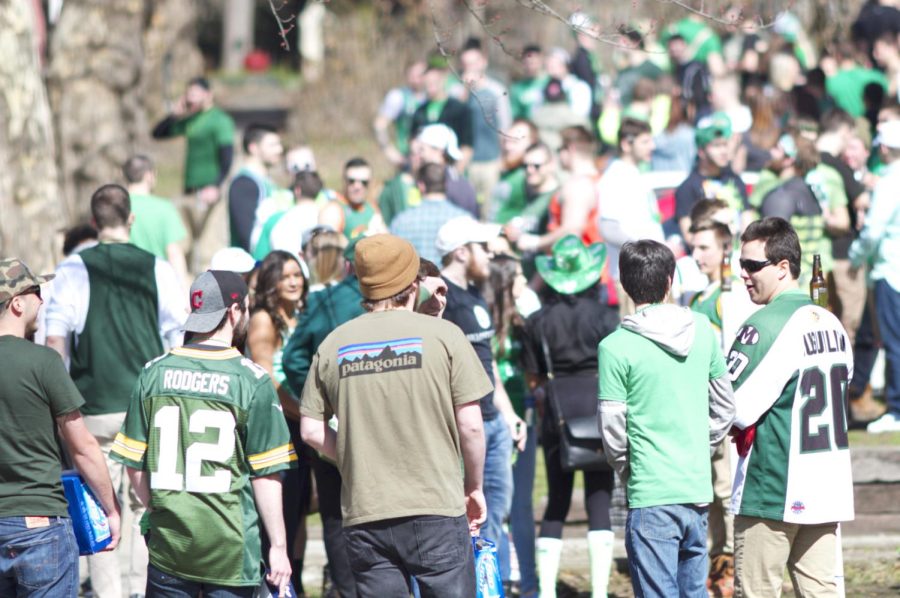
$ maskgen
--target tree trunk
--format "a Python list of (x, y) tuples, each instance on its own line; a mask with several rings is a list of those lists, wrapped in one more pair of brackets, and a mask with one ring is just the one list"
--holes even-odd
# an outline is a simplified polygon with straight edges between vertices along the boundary
[(0, 56), (5, 57), (0, 63), (0, 181), (0, 257), (20, 256), (35, 270), (45, 271), (53, 265), (55, 232), (67, 221), (64, 205), (59, 199), (58, 174), (54, 157), (53, 123), (43, 81), (34, 32), (38, 31), (32, 0), (7, 0), (0, 3)]
[(202, 62), (193, 40), (194, 3), (182, 0), (67, 0), (50, 41), (51, 59), (48, 84), (54, 110), (64, 194), (75, 218), (87, 216), (89, 196), (102, 184), (122, 181), (121, 166), (132, 153), (146, 151), (152, 119), (162, 116), (164, 99), (180, 93), (186, 79), (202, 72)]
[(227, 72), (237, 72), (242, 69), (245, 56), (253, 49), (254, 41), (254, 30), (255, 4), (254, 0), (230, 0), (223, 6), (222, 57), (222, 69)]

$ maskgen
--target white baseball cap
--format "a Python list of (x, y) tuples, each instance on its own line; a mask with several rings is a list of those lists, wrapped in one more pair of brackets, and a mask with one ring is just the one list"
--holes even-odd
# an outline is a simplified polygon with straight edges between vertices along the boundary
[(255, 268), (256, 260), (247, 252), (241, 248), (235, 247), (229, 247), (218, 250), (213, 256), (210, 263), (210, 270), (225, 270), (241, 274), (249, 272)]
[(877, 141), (882, 145), (894, 149), (900, 149), (900, 120), (891, 120), (879, 124), (877, 128)]
[(456, 161), (463, 157), (459, 148), (457, 134), (446, 125), (438, 123), (428, 125), (422, 128), (417, 137), (418, 140), (426, 145), (439, 149), (445, 152), (449, 158)]
[(468, 216), (461, 216), (448, 221), (439, 229), (435, 243), (436, 248), (442, 257), (460, 247), (469, 243), (486, 243), (499, 236), (501, 228), (499, 224), (492, 224), (482, 223)]

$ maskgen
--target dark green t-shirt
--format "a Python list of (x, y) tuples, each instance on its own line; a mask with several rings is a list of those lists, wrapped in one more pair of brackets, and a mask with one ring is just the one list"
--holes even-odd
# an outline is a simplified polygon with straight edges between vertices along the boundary
[(221, 109), (214, 107), (208, 110), (192, 115), (175, 123), (172, 128), (172, 135), (185, 135), (187, 142), (185, 161), (185, 188), (191, 190), (218, 184), (221, 177), (219, 157), (219, 147), (233, 145), (235, 126), (231, 117)]
[(23, 516), (68, 516), (67, 505), (61, 482), (60, 452), (55, 432), (56, 428), (55, 418), (77, 410), (84, 402), (71, 380), (59, 355), (50, 349), (13, 336), (0, 336), (0, 361), (3, 365), (3, 373), (0, 377), (0, 419), (3, 429), (0, 439), (0, 517)]

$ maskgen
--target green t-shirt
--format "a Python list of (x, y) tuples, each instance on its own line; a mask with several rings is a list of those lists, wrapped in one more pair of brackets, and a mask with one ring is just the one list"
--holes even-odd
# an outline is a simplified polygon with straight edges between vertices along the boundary
[(722, 54), (722, 42), (714, 30), (704, 22), (689, 18), (685, 18), (668, 27), (662, 36), (664, 44), (671, 36), (678, 34), (682, 36), (687, 45), (687, 55), (693, 60), (705, 62), (710, 54), (715, 53)]
[(232, 348), (216, 349), (188, 346), (176, 349), (148, 363), (135, 385), (126, 419), (112, 447), (111, 458), (128, 466), (148, 472), (151, 497), (149, 555), (152, 566), (179, 578), (225, 586), (253, 586), (260, 583), (262, 567), (259, 521), (250, 478), (269, 475), (291, 467), (297, 459), (274, 387), (266, 371)]
[(886, 94), (888, 89), (888, 82), (886, 76), (881, 72), (874, 69), (869, 69), (859, 66), (841, 70), (826, 79), (826, 92), (834, 99), (836, 104), (855, 118), (863, 116), (865, 109), (863, 98), (865, 87), (872, 83), (881, 85)]
[(534, 107), (542, 102), (543, 98), (544, 90), (549, 80), (549, 75), (538, 75), (540, 76), (528, 79), (520, 79), (512, 83), (509, 89), (511, 113), (513, 119), (530, 119)]
[(639, 508), (672, 504), (709, 503), (713, 498), (709, 460), (709, 404), (708, 381), (722, 376), (727, 371), (721, 349), (708, 319), (699, 313), (693, 313), (695, 337), (689, 353), (683, 357), (676, 356), (651, 340), (621, 327), (601, 341), (598, 351), (599, 367), (599, 397), (601, 401), (625, 402), (630, 476), (627, 483), (629, 508)]
[(130, 240), (132, 244), (164, 260), (168, 259), (166, 251), (167, 246), (173, 243), (178, 243), (185, 239), (187, 235), (185, 227), (177, 208), (168, 200), (157, 196), (131, 193), (131, 211), (136, 216), (130, 232)]
[(4, 372), (0, 379), (0, 420), (4, 429), (0, 436), (0, 517), (25, 516), (68, 516), (67, 505), (61, 482), (60, 452), (56, 437), (56, 418), (79, 409), (84, 402), (70, 378), (60, 357), (52, 350), (17, 337), (5, 335), (0, 337), (0, 360)]
[(723, 327), (721, 297), (722, 291), (721, 286), (718, 282), (711, 285), (706, 289), (696, 294), (690, 301), (690, 308), (694, 311), (702, 314), (708, 318), (711, 324), (720, 335)]
[(505, 224), (513, 218), (520, 215), (526, 205), (526, 173), (524, 167), (520, 166), (513, 169), (507, 170), (502, 173), (492, 192), (492, 202), (497, 213), (493, 219), (497, 224)]
[(472, 346), (458, 326), (438, 318), (400, 310), (366, 313), (336, 328), (320, 345), (315, 355), (301, 396), (301, 414), (321, 422), (337, 415), (337, 464), (343, 478), (341, 501), (344, 527), (393, 518), (427, 515), (458, 517), (465, 512), (460, 442), (455, 417), (455, 407), (478, 401), (494, 389)]
[(186, 136), (185, 177), (185, 188), (193, 190), (209, 185), (216, 185), (225, 173), (220, 172), (219, 147), (233, 145), (235, 132), (234, 120), (226, 113), (217, 107), (213, 107), (208, 110), (194, 114), (174, 123), (171, 131), (173, 135), (182, 135)]
[(492, 351), (496, 361), (500, 379), (516, 413), (521, 418), (525, 419), (525, 398), (527, 394), (527, 387), (523, 369), (521, 365), (521, 353), (522, 349), (521, 342), (513, 332), (506, 337), (504, 344), (504, 351), (502, 356), (499, 351), (499, 344), (496, 335), (491, 340)]

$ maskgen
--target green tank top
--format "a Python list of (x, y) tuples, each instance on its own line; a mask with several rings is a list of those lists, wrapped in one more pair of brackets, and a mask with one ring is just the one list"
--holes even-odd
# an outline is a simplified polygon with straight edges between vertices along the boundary
[(708, 317), (708, 318), (715, 328), (717, 333), (721, 333), (722, 325), (721, 287), (717, 282), (715, 289), (708, 293), (704, 292), (698, 293), (691, 299), (690, 304), (691, 309)]
[(348, 240), (352, 240), (365, 233), (371, 220), (375, 214), (375, 209), (368, 203), (363, 204), (362, 210), (353, 210), (348, 204), (343, 203), (344, 217), (344, 228), (343, 233)]
[(71, 352), (70, 375), (86, 402), (82, 412), (87, 415), (125, 412), (137, 377), (146, 363), (164, 352), (159, 332), (158, 299), (155, 271), (155, 256), (128, 243), (102, 243), (80, 253), (89, 277), (89, 305), (84, 330), (78, 335)]

